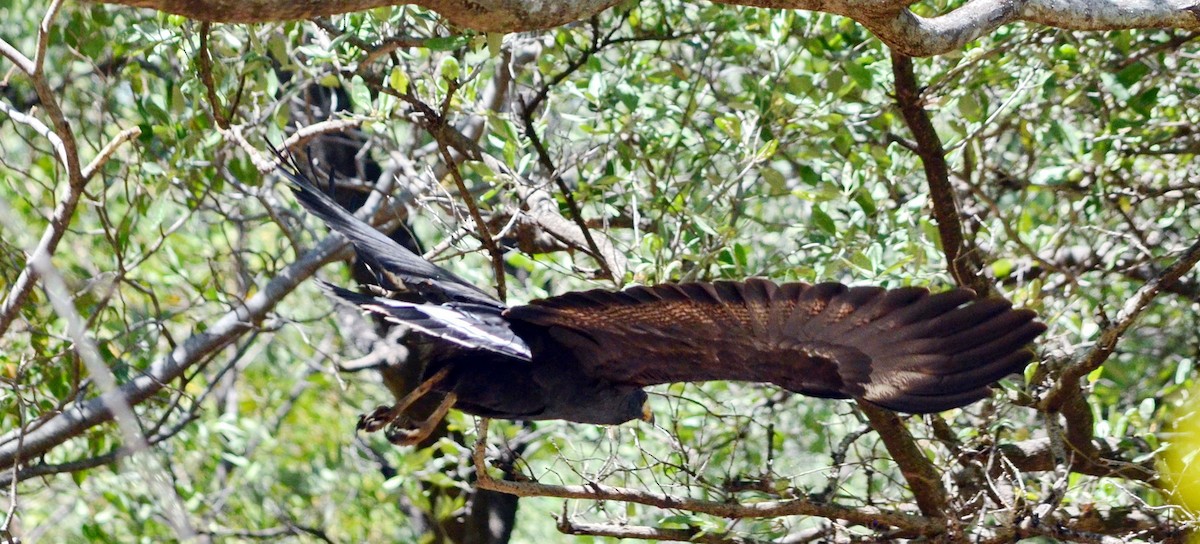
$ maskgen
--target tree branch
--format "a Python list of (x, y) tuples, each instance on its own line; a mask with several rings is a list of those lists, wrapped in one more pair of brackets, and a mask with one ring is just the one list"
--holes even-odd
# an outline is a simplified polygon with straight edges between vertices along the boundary
[(274, 305), (325, 264), (338, 258), (348, 248), (348, 242), (340, 236), (330, 236), (283, 270), (245, 303), (224, 315), (203, 332), (191, 336), (173, 351), (151, 365), (146, 372), (112, 391), (95, 398), (75, 402), (34, 430), (17, 429), (0, 436), (0, 469), (5, 469), (45, 453), (89, 428), (111, 420), (114, 415), (108, 406), (114, 399), (136, 405), (156, 394), (191, 367), (224, 347), (263, 320)]
[[(1072, 30), (1114, 30), (1138, 28), (1172, 28), (1200, 30), (1200, 2), (1190, 0), (971, 0), (951, 11), (932, 17), (921, 17), (908, 10), (912, 0), (715, 0), (725, 4), (817, 11), (848, 17), (865, 26), (891, 47), (910, 56), (931, 56), (956, 50), (1003, 25), (1019, 21)], [(152, 8), (204, 21), (234, 23), (252, 23), (312, 18), (387, 6), (415, 4), (434, 10), (458, 26), (485, 32), (521, 32), (555, 27), (589, 18), (616, 4), (617, 0), (419, 0), (412, 2), (392, 0), (339, 0), (296, 2), (289, 0), (111, 0), (115, 4)]]
[[(23, 116), (24, 121), (48, 138), (58, 153), (58, 158), (67, 175), (68, 180), (66, 193), (59, 202), (37, 246), (27, 260), (25, 266), (0, 305), (0, 337), (6, 332), (37, 280), (38, 274), (32, 265), (36, 260), (53, 256), (73, 216), (87, 179), (80, 165), (77, 146), (72, 129), (44, 72), (45, 59), (50, 33), (50, 26), (63, 2), (57, 1), (51, 4), (38, 29), (37, 51), (31, 61), (6, 42), (0, 39), (0, 54), (8, 58), (29, 77), (41, 105), (54, 128), (52, 132), (31, 116)], [(7, 111), (11, 116), (13, 111), (10, 107)]]
[(635, 539), (661, 541), (693, 542), (704, 544), (768, 544), (762, 541), (747, 539), (724, 533), (709, 532), (698, 528), (689, 528), (683, 529), (640, 526), (585, 523), (573, 521), (565, 514), (559, 517), (557, 528), (561, 534), (608, 537), (622, 539)]
[(478, 424), (478, 436), (473, 455), (478, 477), (477, 487), (522, 497), (537, 496), (634, 503), (661, 508), (682, 510), (730, 519), (753, 518), (770, 518), (799, 515), (817, 516), (845, 521), (877, 530), (882, 526), (894, 527), (909, 535), (922, 534), (941, 534), (946, 529), (942, 520), (890, 511), (868, 506), (853, 508), (805, 499), (796, 499), (747, 503), (705, 501), (595, 483), (580, 485), (551, 485), (528, 481), (497, 480), (491, 477), (486, 469), (484, 452), (486, 448), (488, 421), (484, 419)]
[(936, 222), (950, 273), (958, 285), (974, 289), (979, 296), (988, 296), (993, 290), (989, 281), (978, 272), (983, 268), (975, 252), (969, 250), (964, 239), (958, 204), (949, 176), (949, 171), (942, 143), (922, 103), (922, 93), (915, 76), (911, 58), (893, 50), (892, 61), (897, 103), (907, 124), (915, 139), (928, 184)]
[(935, 518), (944, 516), (948, 507), (948, 501), (938, 473), (924, 453), (918, 448), (904, 423), (895, 412), (864, 402), (858, 402), (859, 407), (867, 417), (872, 428), (878, 433), (886, 448), (907, 482), (922, 513), (928, 517)]
[(1125, 305), (1117, 316), (1115, 321), (1105, 327), (1095, 345), (1076, 360), (1068, 365), (1052, 388), (1043, 398), (1039, 405), (1039, 409), (1047, 411), (1059, 411), (1070, 396), (1080, 390), (1080, 379), (1102, 365), (1113, 353), (1117, 343), (1126, 331), (1149, 306), (1156, 296), (1168, 285), (1178, 281), (1200, 262), (1200, 239), (1197, 239), (1169, 268), (1156, 278), (1143, 285)]

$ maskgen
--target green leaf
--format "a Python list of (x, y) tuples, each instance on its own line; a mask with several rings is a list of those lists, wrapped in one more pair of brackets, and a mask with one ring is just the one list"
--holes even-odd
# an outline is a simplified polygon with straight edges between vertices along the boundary
[(461, 67), (458, 59), (452, 56), (447, 56), (443, 58), (438, 70), (438, 75), (444, 79), (453, 81), (458, 79), (461, 73)]
[(453, 36), (429, 38), (424, 41), (423, 45), (427, 48), (433, 51), (453, 51), (468, 44), (471, 37), (467, 35), (457, 35)]
[(845, 69), (847, 73), (860, 89), (870, 89), (874, 87), (874, 75), (872, 71), (861, 64), (866, 61), (857, 58), (856, 60), (845, 64)]
[(1000, 279), (1008, 277), (1014, 268), (1014, 264), (1011, 260), (1001, 258), (992, 263), (991, 268), (994, 277)]
[(393, 67), (389, 74), (388, 83), (390, 88), (402, 94), (408, 93), (410, 78), (402, 66), (397, 65)]
[(1151, 71), (1150, 67), (1144, 63), (1139, 61), (1132, 64), (1118, 72), (1116, 76), (1117, 81), (1121, 83), (1126, 88), (1130, 87), (1139, 81)]
[(769, 166), (763, 166), (759, 171), (760, 175), (770, 188), (772, 194), (779, 195), (787, 192), (787, 186), (786, 181), (782, 173), (775, 169)]
[(812, 222), (815, 227), (831, 235), (837, 235), (837, 228), (835, 223), (832, 218), (819, 207), (814, 205), (812, 211)]

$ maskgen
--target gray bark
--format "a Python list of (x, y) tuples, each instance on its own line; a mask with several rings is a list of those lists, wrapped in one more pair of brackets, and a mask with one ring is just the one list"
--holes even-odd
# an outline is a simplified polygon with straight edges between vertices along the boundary
[[(907, 8), (914, 0), (714, 0), (719, 3), (786, 9), (812, 10), (846, 16), (867, 27), (889, 46), (909, 56), (928, 56), (951, 52), (1005, 24), (1021, 21), (1072, 30), (1115, 30), (1141, 28), (1173, 28), (1200, 31), (1200, 0), (972, 0), (956, 9), (934, 17), (920, 17)], [(456, 25), (478, 31), (504, 33), (529, 31), (559, 26), (588, 18), (616, 4), (618, 0), (416, 0), (412, 2), (384, 0), (109, 0), (109, 3), (151, 8), (204, 21), (234, 23), (250, 23), (319, 17), (373, 8), (413, 3), (436, 11)]]

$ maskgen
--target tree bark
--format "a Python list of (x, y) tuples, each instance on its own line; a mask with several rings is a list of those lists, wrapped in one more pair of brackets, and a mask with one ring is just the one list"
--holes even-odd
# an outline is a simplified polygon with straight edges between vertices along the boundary
[[(713, 0), (719, 3), (781, 9), (812, 10), (850, 17), (866, 27), (889, 46), (906, 55), (921, 57), (951, 52), (1005, 24), (1021, 21), (1071, 30), (1115, 30), (1139, 28), (1171, 28), (1200, 30), (1200, 0), (971, 0), (954, 10), (932, 17), (921, 17), (908, 10), (913, 0)], [(203, 21), (231, 23), (252, 23), (311, 18), (381, 7), (414, 4), (436, 11), (455, 25), (483, 32), (510, 33), (550, 28), (589, 18), (616, 4), (618, 0), (417, 0), (412, 2), (382, 0), (109, 0), (114, 4), (151, 8)]]

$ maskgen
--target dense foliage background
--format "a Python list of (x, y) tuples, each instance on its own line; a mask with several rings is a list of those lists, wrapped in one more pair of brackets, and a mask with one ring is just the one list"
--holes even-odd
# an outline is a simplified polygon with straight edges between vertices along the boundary
[[(306, 255), (323, 262), (345, 255), (321, 245), (328, 231), (303, 214), (270, 168), (271, 151), (303, 127), (317, 127), (292, 150), (351, 141), (361, 184), (390, 190), (380, 221), (404, 215), (432, 259), (515, 303), (575, 289), (751, 276), (940, 289), (952, 285), (918, 142), (897, 105), (895, 62), (885, 46), (851, 21), (826, 15), (665, 1), (622, 5), (593, 20), (539, 34), (464, 35), (420, 9), (376, 10), (316, 21), (210, 27), (154, 12), (68, 3), (44, 33), (43, 80), (17, 73), (10, 55), (0, 61), (0, 294), (12, 297), (27, 259), (75, 187), (82, 188), (52, 259), (99, 359), (119, 384), (155, 368), (255, 296), (279, 299), (254, 325), (196, 355), (181, 375), (132, 408), (138, 419), (92, 426), (3, 474), (3, 535), (28, 541), (154, 542), (191, 535), (222, 541), (432, 541), (450, 537), (433, 529), (439, 519), (461, 517), (469, 496), (475, 421), (455, 412), (448, 437), (426, 448), (396, 448), (379, 436), (354, 434), (356, 416), (392, 399), (376, 373), (348, 367), (373, 344), (347, 332), (370, 325), (335, 307), (308, 281), (278, 293), (269, 282), (307, 269), (288, 268)], [(515, 473), (547, 485), (591, 482), (717, 503), (803, 499), (852, 511), (746, 520), (611, 501), (521, 498), (514, 542), (559, 541), (559, 530), (598, 535), (649, 527), (714, 542), (851, 540), (941, 533), (1002, 541), (1027, 536), (1072, 540), (1180, 538), (1193, 516), (1171, 505), (1153, 458), (1170, 442), (1169, 423), (1182, 413), (1200, 353), (1200, 279), (1190, 270), (1199, 237), (1200, 52), (1195, 35), (1167, 31), (1071, 32), (1009, 26), (956, 54), (913, 60), (923, 106), (944, 148), (968, 257), (982, 284), (1039, 313), (1050, 327), (1026, 376), (1008, 380), (993, 399), (937, 416), (903, 420), (947, 495), (942, 513), (915, 503), (911, 484), (854, 403), (810, 399), (755, 385), (723, 383), (661, 387), (652, 396), (658, 423), (609, 428), (553, 422), (491, 424), (490, 456), (520, 444)], [(10, 450), (72, 403), (107, 390), (80, 355), (69, 317), (40, 285), (10, 311), (0, 341), (0, 451)], [(0, 8), (0, 39), (35, 60), (44, 7), (18, 0)], [(76, 185), (45, 126), (77, 148), (80, 165), (105, 155), (91, 179)], [(1074, 383), (1063, 369), (1086, 370), (1084, 395), (1072, 396)], [(349, 284), (346, 267), (334, 264), (318, 274)], [(885, 515), (909, 516), (911, 526), (861, 521)], [(144, 436), (150, 448), (133, 454), (130, 429)], [(1054, 393), (1082, 402), (1046, 406)], [(502, 288), (492, 260), (503, 252)], [(1155, 283), (1174, 269), (1182, 279)]]

